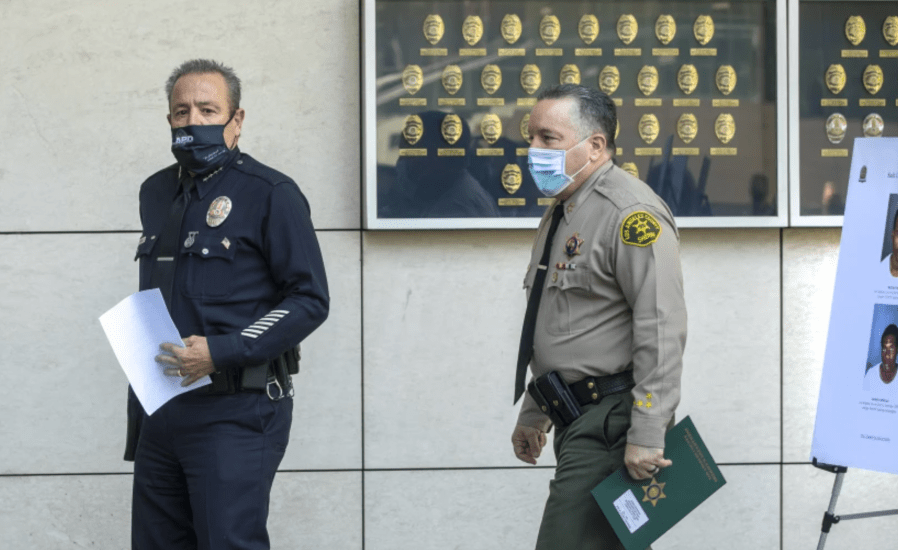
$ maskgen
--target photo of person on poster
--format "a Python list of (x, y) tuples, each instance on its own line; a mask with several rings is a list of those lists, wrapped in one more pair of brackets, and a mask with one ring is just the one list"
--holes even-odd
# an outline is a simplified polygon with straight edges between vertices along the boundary
[(880, 273), (885, 277), (887, 281), (892, 282), (889, 278), (898, 278), (898, 194), (890, 194), (889, 199), (889, 207), (887, 211), (887, 217), (883, 245)]
[[(874, 308), (874, 324), (871, 336), (871, 349), (869, 350), (867, 368), (864, 376), (863, 389), (881, 395), (895, 394), (898, 398), (898, 384), (895, 380), (898, 369), (896, 365), (896, 357), (898, 357), (898, 327), (895, 323), (895, 318), (898, 314), (898, 306), (882, 304), (876, 304)], [(878, 348), (880, 363), (870, 366), (876, 355), (876, 348)], [(878, 327), (887, 322), (890, 323), (880, 332)], [(877, 339), (879, 346), (874, 345)], [(875, 339), (878, 333), (880, 338)]]

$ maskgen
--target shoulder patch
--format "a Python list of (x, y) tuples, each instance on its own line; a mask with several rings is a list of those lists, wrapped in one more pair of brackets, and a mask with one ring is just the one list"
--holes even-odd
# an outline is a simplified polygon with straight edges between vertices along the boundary
[(662, 229), (660, 224), (650, 213), (643, 211), (630, 213), (622, 223), (620, 229), (620, 237), (622, 242), (627, 245), (643, 247), (649, 246), (658, 240)]

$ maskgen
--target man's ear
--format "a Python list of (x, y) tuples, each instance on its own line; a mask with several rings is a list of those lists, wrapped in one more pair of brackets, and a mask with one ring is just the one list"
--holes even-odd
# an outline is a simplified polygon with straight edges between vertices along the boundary
[(598, 132), (589, 137), (590, 148), (591, 146), (589, 158), (592, 162), (599, 159), (607, 148), (607, 138), (602, 133)]

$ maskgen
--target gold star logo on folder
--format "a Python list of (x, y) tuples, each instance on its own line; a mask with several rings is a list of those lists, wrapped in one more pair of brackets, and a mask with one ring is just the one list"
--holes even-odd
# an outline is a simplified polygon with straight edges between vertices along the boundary
[(642, 487), (644, 491), (645, 495), (641, 502), (650, 502), (654, 508), (657, 504), (658, 500), (666, 498), (666, 496), (663, 491), (666, 483), (658, 483), (654, 476), (653, 476), (649, 485)]

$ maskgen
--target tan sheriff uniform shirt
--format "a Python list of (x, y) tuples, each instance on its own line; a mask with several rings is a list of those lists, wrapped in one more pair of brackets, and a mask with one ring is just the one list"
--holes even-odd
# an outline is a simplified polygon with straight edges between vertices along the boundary
[[(633, 403), (628, 443), (663, 449), (665, 431), (679, 402), (683, 352), (686, 338), (686, 316), (677, 229), (672, 214), (664, 202), (646, 185), (610, 162), (603, 165), (563, 204), (564, 214), (552, 243), (546, 283), (537, 315), (531, 371), (535, 377), (556, 369), (569, 384), (588, 376), (600, 376), (622, 372), (632, 363), (636, 385), (632, 391)], [(538, 230), (524, 284), (529, 296), (550, 223), (553, 207), (548, 208)], [(518, 423), (548, 430), (550, 422), (526, 392)]]

